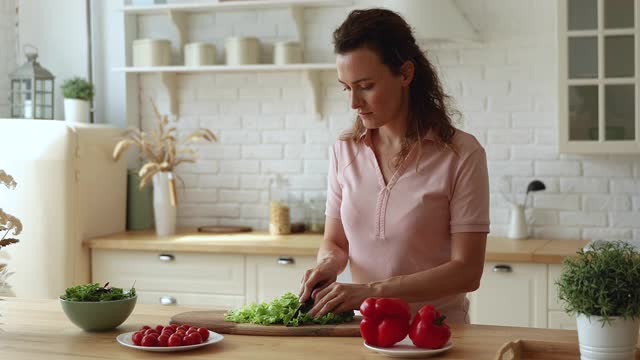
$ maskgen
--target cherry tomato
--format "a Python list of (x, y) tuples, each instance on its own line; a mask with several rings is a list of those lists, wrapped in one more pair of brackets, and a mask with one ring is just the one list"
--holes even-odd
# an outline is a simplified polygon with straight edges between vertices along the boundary
[(192, 345), (196, 344), (196, 339), (190, 334), (183, 338), (183, 345), (187, 346), (188, 345)]
[(159, 348), (160, 347), (167, 347), (168, 345), (168, 341), (170, 337), (169, 335), (160, 335), (157, 340)]
[(158, 333), (162, 333), (162, 332), (164, 328), (165, 327), (161, 325), (157, 325), (155, 328), (155, 329)]
[(141, 344), (142, 339), (144, 336), (145, 335), (141, 332), (139, 331), (132, 334), (132, 341), (134, 344), (135, 345), (140, 346)]
[(146, 329), (144, 333), (145, 335), (154, 334), (158, 335), (157, 331), (154, 329)]
[(170, 336), (168, 340), (168, 346), (171, 347), (182, 346), (183, 344), (183, 339), (178, 334), (174, 334)]
[(194, 339), (194, 343), (197, 344), (199, 344), (203, 342), (203, 339), (199, 332), (195, 332), (189, 335), (190, 336)]
[(203, 341), (204, 341), (208, 340), (209, 336), (209, 331), (207, 328), (201, 327), (202, 328), (198, 328), (198, 332), (201, 336)]
[(180, 329), (178, 330), (174, 333), (180, 335), (180, 337), (184, 337), (186, 335), (186, 331), (182, 329)]
[(141, 345), (147, 347), (152, 347), (157, 346), (158, 342), (157, 337), (150, 335), (145, 335), (142, 340)]
[(149, 327), (151, 326), (145, 325), (141, 327), (140, 330), (143, 331), (151, 328)]
[(186, 332), (189, 328), (191, 326), (184, 325), (182, 325), (178, 327), (178, 330), (184, 330), (185, 332), (186, 334)]

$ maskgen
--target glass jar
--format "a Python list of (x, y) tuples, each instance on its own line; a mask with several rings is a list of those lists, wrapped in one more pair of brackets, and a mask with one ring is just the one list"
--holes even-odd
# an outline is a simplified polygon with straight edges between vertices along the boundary
[(289, 234), (291, 231), (288, 182), (280, 176), (278, 176), (270, 182), (270, 202), (269, 225), (269, 231), (271, 235), (278, 235)]
[(308, 205), (308, 231), (314, 233), (324, 233), (325, 217), (325, 200), (318, 198), (309, 200)]

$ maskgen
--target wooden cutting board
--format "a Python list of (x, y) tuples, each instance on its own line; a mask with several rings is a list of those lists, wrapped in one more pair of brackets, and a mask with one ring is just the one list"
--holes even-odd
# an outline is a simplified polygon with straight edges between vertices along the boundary
[(169, 322), (172, 324), (187, 324), (199, 327), (205, 327), (212, 331), (219, 333), (226, 334), (256, 335), (265, 336), (315, 336), (338, 337), (360, 337), (359, 325), (362, 318), (358, 315), (352, 322), (348, 323), (333, 325), (307, 325), (296, 327), (288, 327), (281, 325), (270, 325), (270, 326), (250, 324), (241, 324), (224, 321), (224, 315), (225, 311), (218, 310), (216, 311), (198, 311), (186, 312), (174, 315)]

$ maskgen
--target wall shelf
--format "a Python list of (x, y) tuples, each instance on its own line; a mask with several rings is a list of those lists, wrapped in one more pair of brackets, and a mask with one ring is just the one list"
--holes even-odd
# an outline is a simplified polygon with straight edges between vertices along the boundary
[(176, 116), (179, 112), (178, 102), (176, 91), (177, 91), (176, 76), (180, 74), (203, 73), (222, 73), (245, 72), (257, 72), (300, 71), (304, 71), (304, 77), (312, 93), (313, 112), (320, 115), (322, 106), (322, 97), (319, 71), (336, 70), (336, 65), (332, 63), (310, 63), (308, 64), (290, 64), (284, 65), (264, 64), (232, 66), (222, 65), (198, 66), (169, 66), (147, 67), (122, 67), (114, 68), (113, 71), (131, 74), (158, 74), (170, 101), (169, 111)]
[[(303, 50), (305, 46), (304, 10), (309, 8), (342, 7), (352, 5), (355, 0), (241, 0), (237, 1), (211, 0), (206, 3), (183, 3), (142, 6), (126, 5), (118, 10), (125, 14), (125, 46), (131, 50), (133, 40), (138, 38), (137, 27), (137, 16), (160, 15), (167, 16), (170, 25), (177, 32), (178, 36), (176, 43), (172, 44), (173, 48), (178, 50), (179, 57), (183, 58), (183, 47), (188, 41), (188, 28), (189, 16), (193, 14), (225, 11), (255, 11), (273, 9), (287, 10), (297, 31), (297, 38)], [(284, 65), (262, 64), (238, 66), (215, 65), (194, 67), (180, 66), (145, 67), (116, 67), (112, 71), (123, 72), (132, 76), (128, 77), (129, 85), (133, 90), (137, 85), (137, 77), (133, 76), (146, 73), (157, 74), (161, 81), (170, 101), (169, 106), (170, 111), (174, 116), (179, 114), (179, 103), (177, 99), (177, 77), (181, 74), (213, 72), (227, 73), (232, 72), (258, 72), (301, 71), (311, 91), (312, 106), (315, 113), (321, 116), (322, 100), (319, 71), (330, 70), (335, 70), (336, 66), (332, 63), (310, 63), (306, 64), (292, 64)]]

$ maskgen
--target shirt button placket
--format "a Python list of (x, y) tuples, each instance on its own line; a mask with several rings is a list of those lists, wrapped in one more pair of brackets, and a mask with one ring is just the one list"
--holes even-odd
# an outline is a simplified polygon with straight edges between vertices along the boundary
[(385, 226), (386, 210), (388, 201), (389, 193), (390, 191), (388, 187), (384, 187), (381, 191), (378, 198), (378, 207), (377, 212), (376, 231), (378, 239), (383, 240), (385, 239)]

